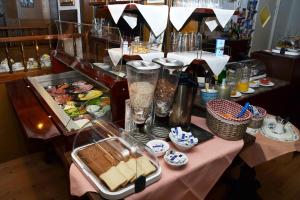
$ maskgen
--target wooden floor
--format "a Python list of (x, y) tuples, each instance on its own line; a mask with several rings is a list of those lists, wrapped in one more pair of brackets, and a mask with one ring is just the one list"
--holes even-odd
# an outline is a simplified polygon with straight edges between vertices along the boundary
[(262, 186), (258, 191), (258, 192), (263, 199), (290, 200), (300, 200), (300, 153), (295, 154), (288, 154), (283, 156), (257, 167), (257, 177), (260, 182)]
[(67, 178), (64, 169), (60, 163), (56, 162), (50, 164), (46, 164), (43, 159), (44, 154), (40, 153), (30, 155), (7, 162), (0, 164), (0, 199), (3, 200), (63, 200), (68, 199), (68, 193)]
[[(255, 200), (259, 199), (268, 200), (300, 200), (300, 153), (291, 153), (282, 156), (260, 165), (255, 168), (256, 174), (256, 178), (259, 182), (260, 186), (257, 191), (257, 196), (253, 197), (254, 193), (246, 189), (248, 191), (240, 190), (233, 190), (241, 186), (240, 184), (233, 186), (231, 185), (237, 184), (236, 182), (232, 183), (232, 180), (228, 181), (228, 177), (232, 177), (236, 180), (238, 179), (240, 172), (240, 166), (234, 167), (226, 171), (226, 178), (222, 177), (215, 186), (210, 192), (207, 199), (210, 200), (228, 199), (233, 200)], [(238, 192), (242, 193), (237, 196), (234, 194)]]

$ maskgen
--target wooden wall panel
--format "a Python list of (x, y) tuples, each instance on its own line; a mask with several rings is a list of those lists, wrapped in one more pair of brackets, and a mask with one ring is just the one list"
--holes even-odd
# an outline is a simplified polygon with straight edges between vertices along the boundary
[(80, 1), (81, 5), (80, 4), (81, 10), (81, 17), (82, 23), (92, 24), (90, 23), (92, 23), (93, 15), (93, 7), (89, 5), (89, 1), (91, 0), (84, 0)]
[(22, 156), (26, 155), (28, 152), (26, 143), (24, 138), (22, 134), (21, 128), (18, 122), (18, 120), (14, 112), (13, 108), (7, 95), (7, 92), (4, 84), (0, 84), (0, 101), (1, 99), (0, 108), (0, 159), (0, 163)]
[(18, 17), (18, 12), (16, 4), (16, 1), (12, 0), (5, 0), (4, 3), (5, 12), (5, 16), (8, 22), (9, 17), (11, 19), (17, 19)]
[(42, 0), (35, 0), (34, 3), (34, 7), (32, 8), (24, 8), (20, 6), (19, 0), (16, 0), (16, 4), (18, 13), (18, 18), (21, 19), (43, 19), (43, 13)]

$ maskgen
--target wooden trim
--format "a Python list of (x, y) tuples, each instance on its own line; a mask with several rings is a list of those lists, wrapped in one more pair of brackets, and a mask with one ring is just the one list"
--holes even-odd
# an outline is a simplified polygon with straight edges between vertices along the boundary
[(26, 36), (8, 37), (4, 37), (0, 38), (0, 43), (11, 42), (19, 42), (30, 41), (47, 40), (51, 40), (56, 39), (63, 40), (65, 38), (71, 38), (75, 37), (77, 38), (81, 36), (81, 34), (62, 34), (58, 35), (44, 35)]
[(46, 24), (32, 25), (14, 25), (4, 26), (0, 26), (0, 30), (14, 30), (29, 29), (48, 29), (50, 25), (50, 23)]

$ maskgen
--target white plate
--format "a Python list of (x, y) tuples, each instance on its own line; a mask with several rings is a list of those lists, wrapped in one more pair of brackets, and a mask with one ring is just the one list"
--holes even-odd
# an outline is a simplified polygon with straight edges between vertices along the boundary
[[(169, 152), (168, 150), (164, 156), (164, 159), (167, 164), (173, 167), (180, 167), (186, 165), (188, 162), (188, 157), (184, 153), (177, 151), (173, 150), (169, 150)], [(177, 162), (177, 163), (173, 161), (177, 158), (177, 160), (180, 155), (181, 162)], [(173, 160), (172, 161), (172, 156), (176, 156), (177, 157)]]
[(297, 49), (287, 48), (287, 51), (294, 52), (300, 52), (300, 49)]
[(257, 80), (255, 81), (250, 81), (249, 86), (251, 88), (258, 88), (259, 86), (259, 81)]
[(167, 150), (169, 150), (169, 144), (165, 141), (157, 139), (153, 139), (155, 140), (149, 140), (151, 141), (147, 142), (146, 146), (148, 146), (151, 150), (152, 148), (153, 153), (158, 157), (164, 155)]
[(277, 125), (278, 127), (278, 123), (273, 115), (269, 117), (266, 117), (264, 120), (263, 125), (260, 132), (261, 132), (261, 134), (268, 138), (279, 141), (286, 142), (293, 142), (298, 140), (299, 138), (299, 133), (294, 126), (289, 122), (284, 125), (282, 133), (277, 133), (276, 130)]
[(256, 91), (252, 88), (250, 88), (246, 91), (241, 93), (250, 94), (255, 92)]
[(236, 95), (232, 95), (229, 97), (236, 98), (241, 97), (243, 95), (239, 92), (236, 92)]
[(110, 65), (109, 65), (105, 63), (93, 63), (94, 65), (105, 70), (109, 70), (111, 68)]
[(264, 84), (260, 83), (261, 86), (267, 87), (271, 87), (275, 85), (273, 82), (269, 82), (268, 84)]

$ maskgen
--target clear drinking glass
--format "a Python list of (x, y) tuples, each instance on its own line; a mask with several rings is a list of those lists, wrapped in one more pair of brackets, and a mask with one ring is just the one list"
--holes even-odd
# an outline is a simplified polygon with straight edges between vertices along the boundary
[(176, 40), (177, 48), (176, 46), (176, 51), (179, 52), (182, 50), (182, 38), (183, 36), (181, 32), (180, 31), (177, 35)]
[(193, 32), (192, 32), (188, 34), (188, 40), (189, 46), (188, 44), (189, 49), (187, 50), (191, 51), (195, 50), (195, 48), (196, 34)]
[(201, 50), (202, 48), (202, 34), (199, 32), (197, 32), (195, 36), (195, 47), (193, 47), (197, 50)]
[(188, 33), (184, 33), (183, 37), (182, 38), (182, 48), (181, 48), (183, 52), (184, 52), (188, 51), (189, 47), (188, 48), (189, 43), (188, 38)]
[(237, 75), (237, 71), (232, 69), (228, 69), (227, 72), (226, 76), (226, 80), (227, 84), (230, 89), (231, 92), (230, 93), (231, 96), (235, 96), (237, 92), (237, 79), (238, 79)]
[(176, 50), (177, 43), (176, 32), (171, 32), (171, 36), (170, 49), (169, 51), (171, 52), (175, 52)]

